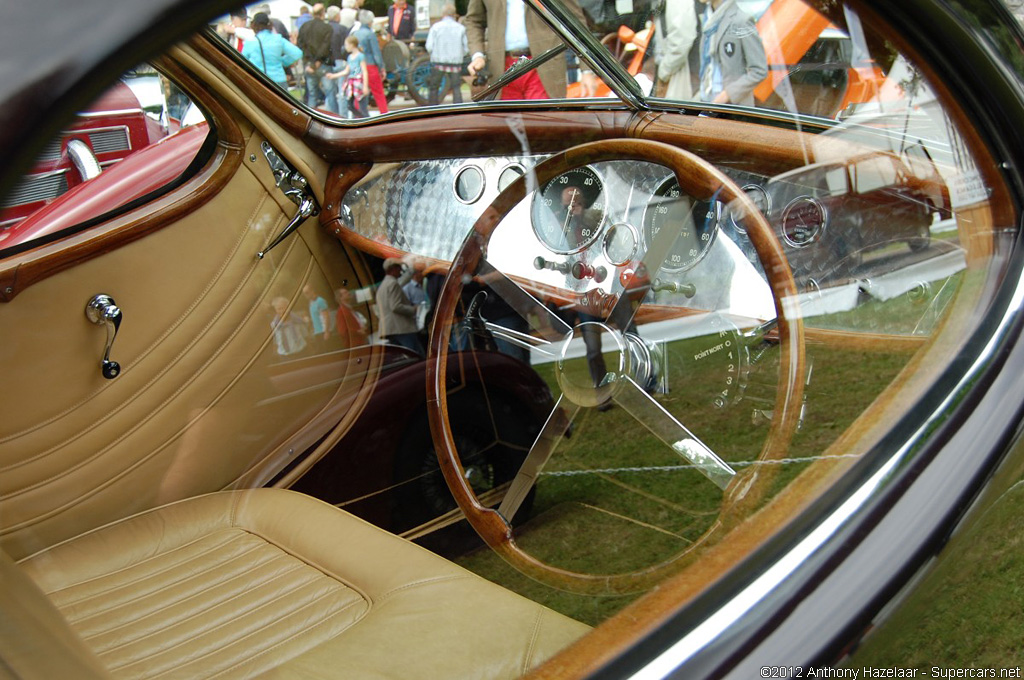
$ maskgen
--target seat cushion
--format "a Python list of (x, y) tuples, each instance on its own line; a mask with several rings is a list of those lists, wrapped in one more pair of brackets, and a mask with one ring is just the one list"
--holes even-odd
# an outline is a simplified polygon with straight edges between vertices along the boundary
[(113, 677), (267, 677), (452, 678), (515, 678), (586, 632), (589, 628), (486, 581), (448, 561), (320, 501), (286, 490), (263, 489), (206, 495), (149, 511), (79, 536), (22, 560), (20, 566), (48, 597)]

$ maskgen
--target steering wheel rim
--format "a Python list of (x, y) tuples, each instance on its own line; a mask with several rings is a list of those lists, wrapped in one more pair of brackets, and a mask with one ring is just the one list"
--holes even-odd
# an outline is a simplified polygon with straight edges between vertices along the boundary
[(429, 341), (427, 383), (431, 434), (445, 481), (467, 519), (484, 542), (519, 571), (553, 587), (578, 593), (616, 595), (646, 590), (693, 559), (701, 547), (738, 525), (762, 500), (779, 465), (753, 465), (734, 476), (725, 488), (719, 520), (697, 541), (669, 559), (642, 569), (618, 574), (586, 574), (549, 565), (525, 552), (516, 543), (512, 526), (498, 511), (482, 505), (465, 477), (451, 430), (445, 387), (449, 338), (462, 289), (484, 262), (489, 238), (502, 219), (531, 192), (570, 169), (598, 162), (630, 160), (653, 162), (671, 169), (684, 193), (699, 199), (718, 198), (741, 217), (768, 278), (776, 310), (780, 352), (780, 376), (770, 428), (759, 458), (761, 462), (783, 459), (799, 420), (804, 384), (804, 340), (802, 320), (796, 306), (797, 288), (782, 247), (767, 221), (747, 195), (721, 171), (694, 154), (660, 142), (632, 139), (610, 139), (582, 144), (548, 158), (502, 191), (480, 215), (450, 268), (438, 299)]

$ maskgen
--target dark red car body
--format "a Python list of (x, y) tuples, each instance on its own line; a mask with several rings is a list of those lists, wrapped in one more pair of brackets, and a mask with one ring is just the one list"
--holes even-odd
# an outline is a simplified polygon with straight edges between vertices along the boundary
[(138, 100), (126, 83), (118, 82), (76, 117), (75, 122), (47, 145), (38, 158), (35, 167), (15, 187), (5, 200), (0, 215), (0, 226), (5, 232), (22, 220), (68, 191), (83, 183), (84, 179), (76, 169), (68, 153), (68, 144), (74, 140), (82, 141), (90, 150), (101, 168), (107, 168), (164, 137), (166, 133), (160, 124), (146, 115)]

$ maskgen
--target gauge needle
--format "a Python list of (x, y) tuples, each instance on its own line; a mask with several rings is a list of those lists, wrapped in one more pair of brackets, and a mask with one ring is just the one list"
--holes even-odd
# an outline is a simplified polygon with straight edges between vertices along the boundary
[(566, 208), (566, 217), (563, 226), (563, 233), (567, 233), (569, 224), (573, 213), (573, 208), (578, 192), (574, 187), (570, 194), (570, 200)]

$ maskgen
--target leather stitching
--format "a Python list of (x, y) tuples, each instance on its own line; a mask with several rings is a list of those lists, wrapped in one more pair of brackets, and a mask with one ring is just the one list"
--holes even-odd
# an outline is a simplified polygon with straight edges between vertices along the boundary
[[(250, 590), (218, 603), (208, 603), (205, 609), (192, 612), (189, 616), (171, 625), (180, 626), (196, 619), (209, 616), (211, 611), (218, 608), (229, 609), (225, 606), (236, 601), (245, 605), (233, 611), (223, 611), (221, 622), (211, 627), (205, 627), (200, 630), (186, 630), (182, 638), (176, 642), (168, 640), (169, 646), (148, 648), (137, 652), (145, 655), (141, 661), (157, 656), (168, 654), (174, 650), (193, 643), (197, 636), (206, 637), (244, 618), (266, 610), (283, 601), (294, 608), (282, 608), (275, 618), (282, 619), (310, 606), (322, 603), (324, 599), (341, 595), (344, 587), (336, 583), (326, 587), (321, 581), (322, 576), (307, 575), (307, 580), (292, 583), (290, 588), (269, 599), (253, 603), (245, 603), (245, 597), (252, 599), (259, 596), (257, 590)], [(166, 629), (160, 629), (106, 651), (95, 650), (101, 658), (120, 648), (141, 643), (147, 640), (167, 634)], [(251, 636), (255, 632), (247, 632), (239, 638), (226, 638), (205, 656), (219, 652)], [(314, 590), (305, 602), (290, 602), (302, 590)], [(112, 671), (140, 663), (139, 658), (111, 667)], [(357, 599), (345, 605), (343, 609), (362, 601)]]
[[(224, 580), (210, 581), (203, 588), (173, 602), (171, 606), (175, 606), (201, 597), (216, 589), (222, 589), (228, 584), (250, 575), (253, 569), (234, 574)], [(151, 608), (137, 612), (135, 617), (111, 628), (106, 628), (91, 635), (82, 638), (87, 641), (93, 640), (100, 636), (109, 634), (123, 628), (137, 625), (145, 619), (161, 612), (162, 608)], [(265, 586), (285, 577), (297, 570), (300, 566), (292, 563), (288, 568), (268, 578), (259, 580), (259, 586)], [(229, 602), (245, 593), (238, 593), (222, 600), (209, 599), (201, 604), (208, 606), (215, 606)], [(191, 618), (186, 616), (175, 620), (168, 619), (161, 622), (164, 626), (174, 625)], [(254, 567), (263, 567), (285, 557), (278, 555), (263, 563)], [(187, 582), (192, 579), (186, 579), (172, 584), (168, 584), (167, 588), (175, 587)], [(159, 591), (148, 593), (130, 602), (134, 602)], [(101, 651), (109, 651), (115, 648), (105, 648)], [(107, 610), (99, 613), (105, 614), (113, 610)]]
[[(215, 283), (222, 277), (228, 266), (235, 258), (247, 235), (252, 231), (252, 224), (262, 207), (269, 199), (268, 194), (263, 194), (240, 231), (235, 244), (218, 270), (209, 281), (207, 286), (178, 319), (146, 349), (142, 352), (142, 356), (152, 353), (173, 331), (185, 321), (192, 312), (214, 287)], [(41, 428), (51, 424), (73, 412), (96, 398), (110, 386), (109, 382), (101, 386), (86, 398), (43, 421), (21, 431), (0, 438), (0, 445), (32, 433)], [(53, 450), (42, 452), (31, 458), (6, 466), (0, 466), (0, 471), (16, 468), (46, 455)], [(121, 405), (129, 404), (137, 396), (145, 392), (149, 383)], [(172, 361), (160, 372), (159, 377), (171, 369)], [(57, 445), (54, 449), (65, 444), (65, 442)], [(199, 335), (193, 341), (198, 341)], [(91, 427), (82, 432), (88, 432)], [(120, 407), (111, 410), (117, 411)]]
[[(239, 322), (233, 324), (234, 329), (229, 337), (215, 350), (210, 352), (202, 366), (170, 396), (143, 418), (132, 428), (91, 456), (57, 474), (5, 495), (5, 501), (14, 498), (52, 483), (97, 460), (121, 443), (155, 417), (197, 379), (238, 335), (247, 321), (262, 308), (264, 299), (282, 271), (278, 270), (266, 284), (258, 298)], [(236, 381), (232, 381), (214, 402), (197, 415), (167, 441), (142, 458), (133, 461), (108, 480), (95, 486), (82, 495), (46, 512), (1, 529), (0, 536), (9, 534), (33, 525), (67, 510), (82, 500), (95, 495), (149, 460), (183, 433), (188, 426), (206, 414)], [(218, 314), (196, 338), (202, 337), (234, 299), (256, 270), (252, 268), (222, 307)], [(194, 348), (194, 341), (167, 365), (172, 366), (189, 351)], [(71, 439), (33, 458), (32, 460), (51, 453), (75, 440)], [(293, 240), (287, 245), (286, 258), (299, 240)], [(310, 259), (307, 265), (307, 275), (314, 261)], [(267, 336), (264, 346), (271, 341), (273, 337)], [(127, 403), (117, 408), (123, 408)]]
[(538, 607), (537, 615), (535, 619), (531, 637), (525, 651), (521, 669), (520, 670), (521, 674), (525, 674), (532, 666), (532, 662), (540, 632), (542, 625), (542, 619), (544, 611)]
[[(57, 595), (66, 591), (78, 588), (87, 584), (102, 581), (112, 576), (136, 569), (143, 565), (163, 559), (170, 556), (174, 553), (189, 549), (218, 534), (223, 533), (228, 539), (204, 549), (200, 552), (190, 556), (185, 556), (176, 563), (160, 567), (149, 575), (158, 574), (177, 567), (192, 559), (212, 554), (243, 538), (245, 534), (226, 531), (219, 531), (214, 533), (204, 535), (187, 543), (164, 552), (157, 553), (130, 565), (76, 582), (46, 593), (51, 600), (55, 600)], [(56, 604), (60, 608), (74, 605), (87, 600), (92, 597), (110, 592), (120, 587), (114, 586), (106, 590), (84, 596), (78, 599)]]
[(471, 575), (458, 574), (426, 579), (405, 584), (381, 595), (376, 601), (379, 604), (384, 602), (392, 596), (406, 590), (417, 588), (423, 586), (452, 581), (463, 580), (473, 580), (475, 577)]
[[(215, 677), (233, 669), (244, 665), (303, 635), (307, 634), (355, 606), (366, 603), (365, 599), (356, 599), (331, 613), (321, 618), (311, 625), (295, 633), (254, 654), (247, 653), (244, 661), (233, 664), (228, 668), (207, 677)], [(188, 663), (194, 663), (215, 654), (223, 652), (227, 647), (237, 644), (255, 635), (266, 633), (260, 629), (228, 642), (201, 656), (188, 658)], [(282, 617), (292, 615), (312, 605), (318, 604), (320, 600), (315, 600), (280, 616)], [(155, 678), (179, 670), (177, 666), (161, 671), (150, 677)], [(364, 617), (358, 616), (344, 628), (349, 628)], [(256, 610), (249, 610), (248, 614)], [(210, 632), (204, 630), (204, 634)]]

